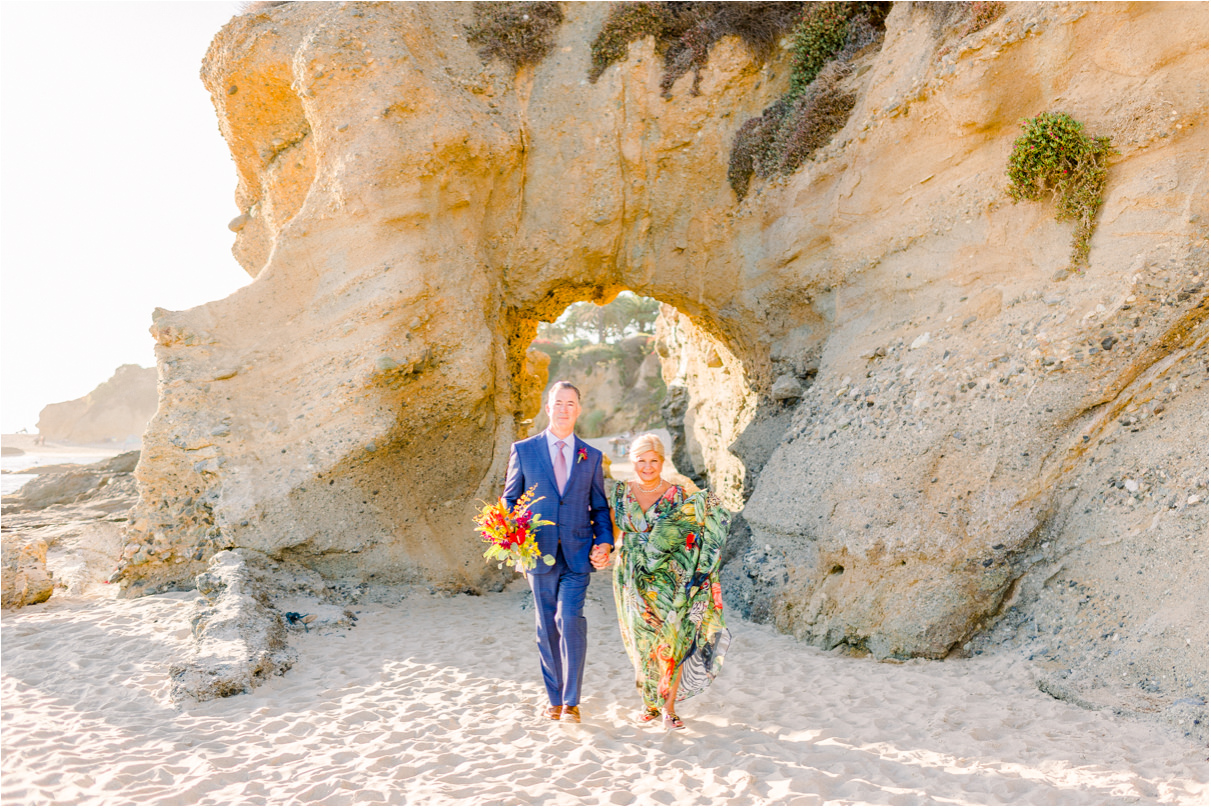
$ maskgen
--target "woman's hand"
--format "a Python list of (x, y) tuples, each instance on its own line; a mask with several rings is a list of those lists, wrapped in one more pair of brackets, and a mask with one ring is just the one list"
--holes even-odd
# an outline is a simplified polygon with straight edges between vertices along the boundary
[(605, 568), (610, 562), (610, 558), (612, 549), (612, 545), (606, 544), (597, 544), (592, 550), (590, 554), (590, 560), (594, 568), (599, 570)]

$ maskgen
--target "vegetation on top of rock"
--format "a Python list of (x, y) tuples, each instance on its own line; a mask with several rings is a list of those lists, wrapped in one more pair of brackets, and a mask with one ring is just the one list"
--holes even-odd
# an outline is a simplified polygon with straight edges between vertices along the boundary
[(1083, 124), (1064, 112), (1046, 112), (1022, 122), (1023, 133), (1014, 142), (1007, 171), (1011, 183), (1007, 193), (1015, 200), (1041, 200), (1050, 196), (1056, 200), (1056, 221), (1075, 220), (1070, 269), (1088, 265), (1089, 244), (1095, 225), (1095, 217), (1103, 202), (1102, 195), (1106, 180), (1106, 162), (1112, 151), (1109, 137), (1091, 137), (1085, 133)]
[(604, 22), (601, 30), (591, 44), (591, 62), (588, 76), (590, 81), (595, 82), (609, 66), (626, 58), (629, 44), (650, 35), (655, 37), (657, 53), (663, 54), (669, 42), (669, 33), (674, 27), (674, 16), (667, 3), (659, 2), (614, 3)]
[(732, 149), (727, 178), (740, 200), (746, 197), (753, 175), (763, 178), (794, 173), (818, 148), (827, 144), (831, 137), (844, 126), (856, 102), (856, 95), (841, 88), (839, 82), (849, 74), (846, 67), (835, 62), (828, 65), (799, 97), (783, 96), (758, 116), (749, 120), (738, 130)]
[[(930, 18), (932, 34), (940, 40), (953, 36), (957, 39), (961, 39), (986, 27), (1005, 14), (1006, 6), (1005, 2), (991, 2), (984, 0), (977, 0), (973, 2), (913, 2), (913, 8), (924, 10)], [(952, 45), (946, 44), (938, 50), (936, 56), (942, 57), (951, 51)]]
[(801, 96), (825, 65), (834, 58), (846, 42), (851, 17), (859, 4), (846, 2), (823, 2), (811, 4), (791, 34), (793, 59), (790, 98)]
[(763, 178), (793, 173), (844, 126), (856, 102), (856, 95), (841, 85), (849, 73), (849, 62), (869, 46), (882, 41), (886, 4), (825, 2), (810, 4), (791, 34), (793, 58), (790, 89), (760, 115), (744, 123), (736, 133), (729, 160), (728, 180), (740, 201), (747, 195), (754, 175)]
[(478, 54), (485, 63), (496, 57), (504, 61), (516, 71), (525, 66), (539, 63), (549, 54), (554, 44), (554, 33), (563, 20), (563, 14), (558, 2), (475, 2), (473, 10), (473, 22), (465, 28), (470, 42), (479, 46)]
[(655, 38), (657, 54), (664, 58), (664, 71), (661, 84), (663, 97), (670, 98), (672, 85), (690, 70), (695, 71), (691, 94), (698, 95), (701, 68), (707, 63), (711, 46), (726, 35), (738, 36), (759, 59), (763, 61), (801, 16), (803, 2), (624, 2), (614, 3), (591, 47), (590, 81), (595, 82), (609, 66), (626, 58), (629, 44), (650, 35)]

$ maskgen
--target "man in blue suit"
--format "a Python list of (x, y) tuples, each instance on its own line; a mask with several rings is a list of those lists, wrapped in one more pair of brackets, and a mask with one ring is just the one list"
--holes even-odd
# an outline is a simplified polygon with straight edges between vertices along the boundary
[(587, 623), (582, 611), (591, 571), (607, 566), (613, 542), (612, 524), (604, 488), (602, 453), (574, 436), (574, 426), (581, 409), (579, 390), (567, 381), (556, 382), (549, 391), (546, 409), (550, 425), (543, 433), (512, 444), (503, 499), (510, 510), (525, 491), (536, 484), (535, 497), (543, 498), (530, 509), (556, 524), (537, 529), (537, 543), (542, 554), (555, 557), (553, 566), (540, 561), (527, 575), (534, 597), (541, 669), (550, 704), (544, 713), (549, 719), (580, 723), (580, 692), (587, 642)]

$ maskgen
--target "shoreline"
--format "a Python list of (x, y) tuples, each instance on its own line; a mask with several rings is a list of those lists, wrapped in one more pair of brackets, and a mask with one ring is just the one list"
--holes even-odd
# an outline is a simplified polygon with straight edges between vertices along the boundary
[(23, 454), (3, 455), (7, 460), (17, 460), (24, 455), (51, 455), (102, 456), (119, 454), (128, 451), (141, 449), (141, 443), (128, 443), (112, 442), (79, 444), (63, 441), (48, 441), (40, 446), (36, 444), (37, 434), (4, 433), (0, 438), (0, 445), (7, 449), (19, 449)]

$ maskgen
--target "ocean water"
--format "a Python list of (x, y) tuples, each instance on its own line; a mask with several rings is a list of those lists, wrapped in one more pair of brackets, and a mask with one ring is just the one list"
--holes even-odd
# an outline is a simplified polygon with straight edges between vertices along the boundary
[(0, 458), (0, 468), (4, 473), (0, 474), (0, 496), (7, 496), (14, 493), (27, 482), (37, 476), (32, 474), (19, 474), (10, 472), (23, 470), (36, 466), (66, 463), (85, 464), (95, 463), (121, 453), (122, 449), (112, 450), (99, 450), (85, 454), (39, 454), (31, 452), (18, 456), (9, 456)]

